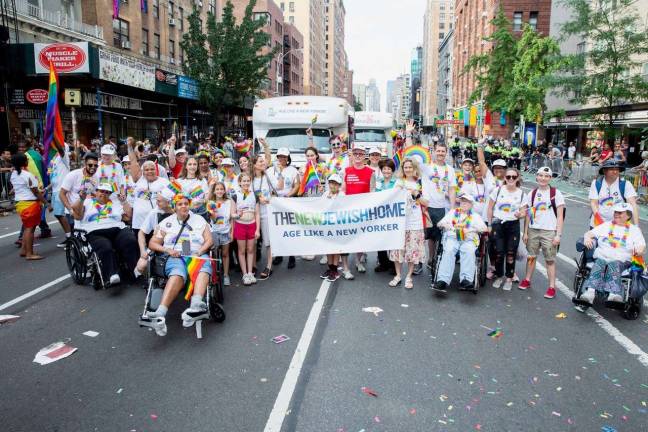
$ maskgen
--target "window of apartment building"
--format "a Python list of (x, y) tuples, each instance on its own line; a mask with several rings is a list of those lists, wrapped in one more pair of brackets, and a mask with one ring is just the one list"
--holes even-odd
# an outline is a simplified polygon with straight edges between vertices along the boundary
[(157, 19), (159, 19), (159, 0), (152, 0), (153, 8), (153, 17)]
[(285, 4), (286, 3), (282, 2), (280, 4), (280, 9), (283, 11), (285, 11)]
[(180, 31), (183, 31), (184, 29), (184, 9), (181, 7), (178, 8), (179, 16), (179, 27)]
[(179, 59), (179, 64), (182, 65), (184, 64), (184, 51), (182, 47), (180, 47), (179, 50), (179, 56), (178, 61)]
[(439, 25), (439, 29), (445, 29), (445, 24), (444, 22), (440, 22)]
[(215, 15), (215, 11), (216, 9), (215, 4), (215, 0), (209, 0), (209, 8), (208, 12), (212, 14), (213, 15)]
[(168, 4), (168, 17), (170, 18), (174, 18), (175, 12), (175, 6), (173, 2), (169, 1)]
[(294, 16), (290, 15), (292, 16), (289, 16), (289, 23), (292, 25), (294, 25)]
[(176, 49), (175, 46), (175, 42), (173, 39), (169, 39), (168, 44), (168, 49), (170, 60), (170, 62), (174, 62), (176, 56), (175, 53)]
[(278, 34), (283, 34), (283, 29), (282, 25), (279, 21), (275, 20), (275, 29)]
[(289, 12), (295, 12), (295, 2), (289, 2)]
[(440, 32), (439, 35), (439, 40), (443, 40), (444, 36), (445, 36), (444, 32)]
[(520, 31), (522, 26), (522, 22), (523, 12), (519, 11), (515, 12), (514, 11), (513, 20), (513, 31)]
[(580, 54), (584, 54), (586, 50), (586, 43), (584, 42), (580, 42), (579, 44), (578, 42), (576, 49), (577, 47), (577, 53)]
[(158, 59), (159, 61), (161, 55), (160, 48), (160, 35), (158, 34), (154, 34), (153, 48), (154, 54), (154, 58)]
[(535, 31), (537, 29), (538, 17), (538, 12), (536, 11), (532, 11), (531, 13), (530, 11), (529, 24)]
[(118, 47), (123, 47), (123, 42), (129, 42), (129, 23), (126, 21), (118, 18), (113, 20), (113, 44)]
[(254, 12), (253, 15), (253, 19), (256, 20), (266, 19), (266, 23), (271, 23), (272, 21), (272, 17), (270, 13), (266, 12)]
[(141, 53), (145, 56), (149, 56), (149, 31), (146, 29), (142, 29), (141, 44)]

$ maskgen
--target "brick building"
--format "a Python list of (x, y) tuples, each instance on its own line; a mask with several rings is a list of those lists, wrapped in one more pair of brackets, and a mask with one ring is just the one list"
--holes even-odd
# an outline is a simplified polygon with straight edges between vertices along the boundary
[(294, 25), (288, 23), (284, 23), (283, 70), (283, 96), (294, 95), (299, 95), (303, 94), (303, 37)]

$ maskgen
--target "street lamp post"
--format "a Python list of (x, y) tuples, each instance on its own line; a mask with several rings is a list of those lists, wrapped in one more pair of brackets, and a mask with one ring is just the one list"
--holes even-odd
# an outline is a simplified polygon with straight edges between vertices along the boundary
[(279, 65), (282, 65), (282, 69), (281, 69), (283, 72), (283, 59), (290, 53), (292, 52), (303, 51), (303, 48), (300, 48), (296, 49), (291, 49), (284, 53), (279, 53), (278, 58), (276, 70), (276, 89), (275, 93), (277, 96), (281, 96), (281, 94), (279, 94), (279, 84), (280, 78), (283, 82), (283, 76), (280, 76), (279, 69)]

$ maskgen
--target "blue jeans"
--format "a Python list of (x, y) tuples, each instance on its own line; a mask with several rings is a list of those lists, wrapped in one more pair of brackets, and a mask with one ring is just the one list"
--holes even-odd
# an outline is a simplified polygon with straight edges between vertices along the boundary
[(455, 257), (458, 251), (460, 254), (460, 281), (464, 280), (473, 283), (476, 269), (476, 251), (477, 247), (472, 240), (459, 241), (455, 238), (449, 236), (445, 238), (443, 245), (443, 254), (437, 276), (437, 280), (445, 282), (449, 285), (453, 277), (455, 265)]

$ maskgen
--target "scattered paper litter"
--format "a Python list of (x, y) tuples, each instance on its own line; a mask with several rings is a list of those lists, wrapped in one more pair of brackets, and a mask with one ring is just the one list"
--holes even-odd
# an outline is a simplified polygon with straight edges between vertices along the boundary
[(567, 314), (563, 312), (560, 313), (556, 315), (555, 316), (556, 319), (565, 319), (567, 316)]
[(46, 347), (41, 349), (36, 355), (33, 361), (39, 364), (44, 365), (57, 361), (61, 359), (69, 356), (78, 350), (77, 348), (67, 345), (63, 342), (56, 342)]
[(89, 330), (83, 333), (82, 334), (89, 337), (93, 337), (93, 338), (99, 335), (100, 333), (95, 331)]
[(291, 339), (291, 338), (284, 334), (281, 335), (279, 335), (272, 338), (272, 340), (275, 344), (279, 344), (284, 342)]
[(362, 308), (362, 311), (364, 312), (373, 313), (376, 317), (380, 313), (384, 311), (379, 307), (373, 306), (372, 307), (368, 307)]
[(378, 395), (373, 389), (366, 387), (361, 387), (361, 391), (369, 396), (376, 397), (377, 399)]
[(410, 306), (407, 304), (401, 304), (400, 306), (404, 308), (408, 308)]
[(20, 317), (21, 316), (11, 315), (0, 315), (0, 324), (6, 324), (11, 323), (17, 321)]

